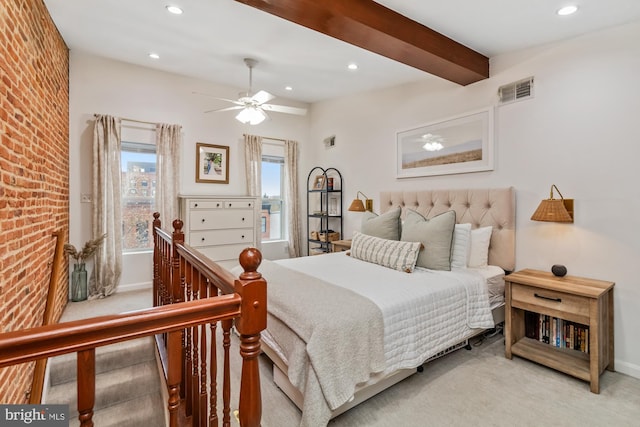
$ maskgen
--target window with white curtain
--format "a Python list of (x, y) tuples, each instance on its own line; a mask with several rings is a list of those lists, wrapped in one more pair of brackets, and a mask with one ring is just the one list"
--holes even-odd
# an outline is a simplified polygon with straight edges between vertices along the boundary
[(281, 240), (286, 239), (286, 226), (285, 218), (286, 208), (284, 197), (284, 148), (281, 146), (267, 145), (263, 146), (261, 183), (262, 187), (261, 191), (262, 197), (261, 224), (262, 242)]
[(122, 223), (123, 253), (152, 250), (153, 240), (153, 232), (152, 228), (153, 214), (156, 210), (156, 145), (151, 143), (121, 141), (122, 195)]

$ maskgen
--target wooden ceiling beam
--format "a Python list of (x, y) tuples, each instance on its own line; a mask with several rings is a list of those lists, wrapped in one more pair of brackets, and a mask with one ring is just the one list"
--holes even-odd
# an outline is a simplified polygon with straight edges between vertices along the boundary
[(235, 0), (242, 3), (338, 39), (461, 85), (467, 85), (489, 77), (489, 58), (429, 28), (371, 0)]

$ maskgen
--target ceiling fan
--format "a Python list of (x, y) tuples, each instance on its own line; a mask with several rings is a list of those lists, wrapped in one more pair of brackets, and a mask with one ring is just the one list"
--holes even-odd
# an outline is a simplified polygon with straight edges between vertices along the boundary
[[(239, 100), (234, 100), (223, 98), (213, 96), (214, 98), (235, 104), (234, 106), (225, 108), (205, 111), (205, 113), (216, 112), (221, 112), (235, 110), (241, 110), (236, 116), (236, 119), (243, 123), (248, 123), (251, 125), (257, 125), (267, 118), (269, 118), (266, 111), (300, 115), (305, 115), (307, 111), (305, 108), (300, 108), (281, 105), (267, 104), (267, 102), (275, 98), (275, 96), (263, 90), (261, 90), (254, 94), (252, 91), (252, 71), (259, 61), (251, 58), (244, 58), (245, 63), (249, 69), (249, 88), (247, 92), (239, 93)], [(206, 94), (202, 95), (211, 96)]]

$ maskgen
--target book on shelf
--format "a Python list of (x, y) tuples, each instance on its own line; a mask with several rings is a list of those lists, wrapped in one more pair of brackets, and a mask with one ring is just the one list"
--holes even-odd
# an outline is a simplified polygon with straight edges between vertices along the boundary
[(589, 326), (555, 317), (534, 312), (524, 311), (524, 317), (525, 337), (533, 339), (558, 348), (566, 348), (588, 353), (589, 351)]

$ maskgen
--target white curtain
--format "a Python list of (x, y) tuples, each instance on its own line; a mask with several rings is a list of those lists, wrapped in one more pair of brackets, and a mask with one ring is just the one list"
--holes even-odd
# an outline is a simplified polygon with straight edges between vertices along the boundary
[(288, 229), (289, 253), (290, 257), (300, 257), (301, 230), (298, 197), (298, 162), (297, 141), (288, 140), (284, 142), (285, 148), (284, 160), (285, 168), (284, 172), (285, 188), (286, 212), (288, 220)]
[(173, 220), (178, 218), (179, 212), (178, 200), (179, 184), (179, 179), (180, 149), (182, 138), (180, 125), (156, 124), (156, 133), (157, 165), (156, 205), (156, 209), (160, 214), (160, 218), (163, 228), (173, 232)]
[(116, 291), (122, 272), (122, 248), (121, 187), (121, 130), (120, 119), (105, 115), (96, 115), (94, 123), (93, 148), (93, 184), (92, 189), (94, 200), (92, 207), (92, 239), (94, 239), (106, 233), (106, 238), (95, 254), (95, 263), (89, 286), (89, 298), (101, 298), (111, 295)]
[[(259, 136), (244, 134), (245, 150), (245, 165), (247, 188), (248, 195), (257, 197), (256, 203), (261, 204), (262, 197), (261, 190), (261, 176), (262, 154), (262, 137)], [(261, 219), (259, 214), (255, 220), (255, 227), (257, 235), (256, 242), (259, 250), (261, 247)]]

